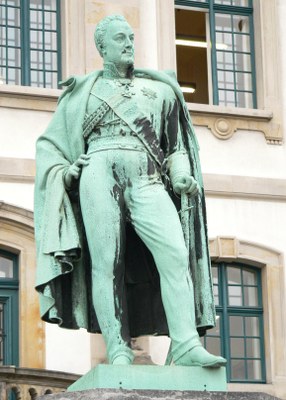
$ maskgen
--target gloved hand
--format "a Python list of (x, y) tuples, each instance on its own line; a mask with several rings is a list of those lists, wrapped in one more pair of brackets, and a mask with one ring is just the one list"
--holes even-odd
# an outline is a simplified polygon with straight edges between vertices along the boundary
[(192, 177), (191, 173), (189, 160), (186, 151), (179, 151), (170, 155), (168, 159), (167, 166), (169, 170), (169, 173), (172, 186), (175, 192), (180, 195), (183, 193), (188, 193), (192, 196), (195, 196), (199, 191), (199, 186), (196, 180)]
[(189, 174), (183, 174), (179, 176), (176, 176), (172, 183), (173, 188), (176, 193), (180, 195), (183, 193), (187, 193), (191, 196), (195, 196), (199, 191), (199, 186), (196, 180)]
[(66, 189), (70, 189), (72, 186), (74, 180), (78, 180), (81, 172), (81, 168), (89, 164), (89, 158), (91, 157), (85, 154), (81, 154), (77, 160), (72, 164), (70, 166), (65, 173), (63, 178)]

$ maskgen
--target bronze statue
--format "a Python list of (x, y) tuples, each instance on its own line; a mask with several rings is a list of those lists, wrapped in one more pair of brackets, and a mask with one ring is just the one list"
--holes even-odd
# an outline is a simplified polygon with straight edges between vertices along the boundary
[[(122, 16), (110, 16), (101, 21), (96, 27), (95, 42), (104, 63), (104, 69), (82, 77), (72, 77), (64, 83), (67, 87), (60, 99), (57, 110), (49, 126), (37, 143), (37, 171), (35, 197), (35, 217), (38, 263), (37, 289), (40, 294), (41, 313), (44, 320), (68, 328), (86, 327), (90, 332), (102, 332), (106, 343), (109, 362), (113, 364), (131, 364), (134, 357), (129, 344), (131, 337), (149, 334), (166, 334), (170, 335), (173, 362), (177, 365), (198, 365), (208, 367), (217, 367), (225, 364), (225, 359), (209, 354), (202, 346), (198, 334), (213, 326), (215, 318), (207, 241), (204, 195), (196, 141), (188, 112), (174, 74), (147, 70), (134, 70), (134, 32)], [(180, 196), (184, 198), (182, 210)]]

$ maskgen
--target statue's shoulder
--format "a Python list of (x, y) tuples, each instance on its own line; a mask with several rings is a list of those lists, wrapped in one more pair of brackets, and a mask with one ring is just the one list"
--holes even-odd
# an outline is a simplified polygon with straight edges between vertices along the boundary
[(160, 71), (147, 69), (136, 69), (135, 71), (135, 75), (139, 77), (146, 78), (151, 80), (156, 84), (155, 82), (158, 82), (161, 86), (165, 88), (166, 93), (170, 96), (175, 96), (175, 95), (180, 98), (182, 97), (181, 91), (177, 79), (175, 71), (171, 70), (164, 70)]
[(91, 81), (95, 81), (101, 73), (101, 71), (97, 70), (99, 71), (94, 71), (88, 74), (79, 76), (71, 76), (64, 80), (60, 82), (60, 85), (64, 87), (65, 89), (59, 98), (58, 103), (64, 99), (67, 94), (73, 91), (85, 90), (84, 89), (84, 87), (90, 83)]

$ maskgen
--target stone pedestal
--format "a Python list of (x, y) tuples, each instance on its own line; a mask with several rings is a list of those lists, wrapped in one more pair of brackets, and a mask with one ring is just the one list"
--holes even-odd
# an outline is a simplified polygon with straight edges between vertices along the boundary
[(100, 388), (127, 389), (171, 390), (226, 391), (226, 375), (225, 368), (209, 368), (195, 367), (173, 366), (128, 365), (107, 365), (101, 364), (92, 369), (68, 388), (68, 391), (77, 391), (89, 389)]
[(195, 391), (163, 391), (141, 390), (106, 389), (93, 389), (88, 391), (70, 392), (62, 393), (54, 395), (48, 395), (37, 398), (39, 400), (179, 400), (177, 399), (184, 400), (279, 400), (279, 399), (264, 393), (252, 392), (247, 393), (245, 392), (217, 392)]

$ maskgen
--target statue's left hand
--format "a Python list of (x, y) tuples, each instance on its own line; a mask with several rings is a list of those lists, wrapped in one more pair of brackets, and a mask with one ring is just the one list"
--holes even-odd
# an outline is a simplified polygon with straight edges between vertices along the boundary
[(178, 194), (187, 193), (191, 196), (196, 196), (199, 191), (199, 186), (197, 182), (191, 175), (187, 174), (176, 177), (176, 182), (173, 183), (173, 187), (174, 191)]
[(79, 179), (81, 168), (89, 164), (89, 156), (85, 154), (81, 154), (77, 160), (68, 168), (64, 176), (64, 182), (65, 186), (67, 189), (71, 188), (73, 181)]

